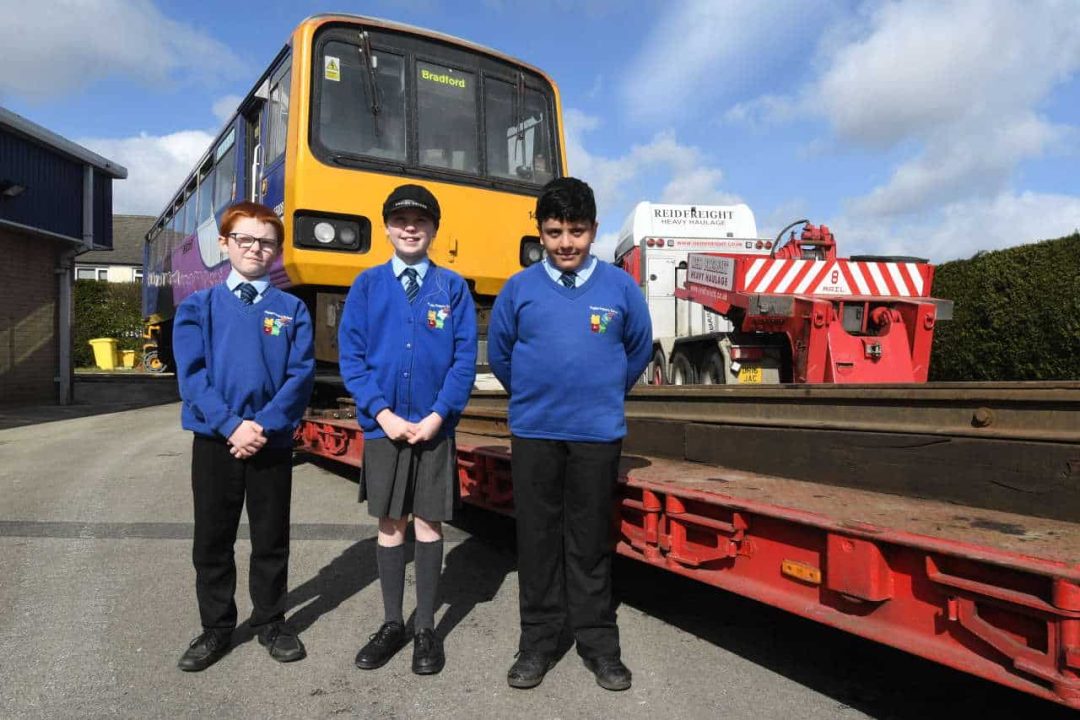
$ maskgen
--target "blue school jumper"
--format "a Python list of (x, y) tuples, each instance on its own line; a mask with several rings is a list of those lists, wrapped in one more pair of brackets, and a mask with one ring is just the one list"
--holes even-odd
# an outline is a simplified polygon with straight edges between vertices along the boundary
[(652, 354), (651, 320), (642, 292), (627, 273), (597, 259), (589, 277), (577, 287), (567, 288), (550, 278), (540, 262), (512, 276), (495, 301), (488, 332), (488, 359), (493, 371), (510, 395), (509, 416), (513, 435), (526, 438), (597, 442), (609, 442), (625, 437), (624, 398), (643, 372)]
[(253, 420), (261, 425), (270, 447), (291, 447), (293, 434), (309, 401), (314, 382), (313, 332), (309, 313), (300, 299), (269, 286), (258, 303), (246, 305), (223, 284), (190, 295), (177, 309), (173, 331), (173, 340), (182, 404), (182, 426), (198, 435), (215, 438), (228, 438), (244, 420)]
[(431, 263), (417, 297), (410, 305), (400, 279), (394, 275), (391, 261), (362, 272), (348, 293), (339, 328), (339, 359), (342, 378), (356, 402), (358, 421), (368, 439), (386, 436), (374, 417), (386, 407), (409, 422), (418, 422), (434, 411), (443, 418), (439, 436), (451, 437), (474, 384), (477, 347), (476, 313), (468, 285), (460, 275)]

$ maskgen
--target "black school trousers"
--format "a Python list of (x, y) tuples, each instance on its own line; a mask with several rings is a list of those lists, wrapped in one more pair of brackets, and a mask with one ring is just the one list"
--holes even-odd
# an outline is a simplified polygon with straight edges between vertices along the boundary
[(518, 650), (553, 655), (568, 620), (579, 654), (586, 658), (620, 655), (619, 637), (612, 597), (613, 503), (622, 442), (586, 442), (534, 439), (512, 436), (512, 472), (517, 536), (521, 633)]
[(194, 530), (193, 561), (196, 573), (196, 592), (202, 625), (206, 629), (233, 629), (237, 623), (237, 608), (235, 603), (236, 575), (234, 549), (241, 513), (246, 501), (251, 541), (249, 589), (253, 607), (250, 624), (254, 630), (283, 619), (286, 605), (292, 470), (292, 448), (264, 448), (247, 460), (233, 458), (225, 441), (195, 435), (192, 452), (192, 487), (194, 499)]

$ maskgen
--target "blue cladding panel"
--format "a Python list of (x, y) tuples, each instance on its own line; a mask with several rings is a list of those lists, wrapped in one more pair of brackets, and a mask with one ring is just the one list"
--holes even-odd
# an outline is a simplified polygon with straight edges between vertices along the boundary
[(13, 198), (0, 198), (0, 219), (6, 220), (74, 238), (82, 238), (82, 207), (83, 165), (60, 156), (46, 148), (0, 128), (0, 179), (23, 185), (27, 190)]
[(113, 249), (112, 204), (112, 178), (106, 174), (95, 170), (94, 177), (94, 206), (93, 210), (94, 218), (93, 227), (95, 248)]

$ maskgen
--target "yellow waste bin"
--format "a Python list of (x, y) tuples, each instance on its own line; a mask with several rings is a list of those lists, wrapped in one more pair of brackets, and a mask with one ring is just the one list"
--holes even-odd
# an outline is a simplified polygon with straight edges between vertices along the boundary
[(112, 370), (116, 368), (117, 362), (117, 340), (112, 338), (98, 338), (88, 340), (93, 349), (96, 364), (98, 368), (106, 370)]
[(134, 369), (136, 362), (136, 351), (127, 349), (120, 351), (122, 362), (122, 367), (126, 369)]

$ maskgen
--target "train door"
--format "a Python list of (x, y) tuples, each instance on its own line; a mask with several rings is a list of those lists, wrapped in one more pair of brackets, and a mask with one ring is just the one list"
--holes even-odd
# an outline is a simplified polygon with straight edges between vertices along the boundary
[(291, 90), (291, 55), (285, 55), (276, 65), (255, 94), (254, 101), (242, 110), (245, 132), (245, 170), (244, 195), (247, 199), (270, 206), (283, 216), (284, 184), (284, 164)]

